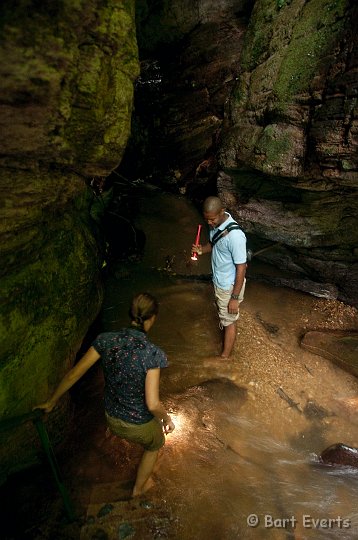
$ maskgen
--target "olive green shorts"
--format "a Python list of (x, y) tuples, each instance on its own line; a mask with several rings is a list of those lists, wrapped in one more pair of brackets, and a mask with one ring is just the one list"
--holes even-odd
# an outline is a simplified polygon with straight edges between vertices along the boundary
[(154, 418), (148, 422), (141, 424), (130, 423), (118, 418), (112, 417), (106, 413), (107, 424), (112, 433), (119, 437), (131, 442), (137, 443), (144, 447), (144, 450), (155, 451), (161, 448), (165, 443), (165, 439), (162, 427), (158, 419)]

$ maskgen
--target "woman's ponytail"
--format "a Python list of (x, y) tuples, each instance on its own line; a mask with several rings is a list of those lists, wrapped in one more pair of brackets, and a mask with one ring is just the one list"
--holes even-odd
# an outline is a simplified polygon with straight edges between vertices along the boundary
[(131, 320), (131, 324), (136, 327), (143, 331), (144, 331), (144, 324), (145, 320), (150, 319), (153, 315), (157, 315), (159, 306), (157, 301), (151, 294), (147, 293), (139, 293), (133, 298), (131, 306), (129, 313)]

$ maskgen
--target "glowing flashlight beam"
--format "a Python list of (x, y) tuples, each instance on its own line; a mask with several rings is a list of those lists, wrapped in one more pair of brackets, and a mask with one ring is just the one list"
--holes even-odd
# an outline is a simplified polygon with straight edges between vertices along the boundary
[(190, 438), (191, 428), (191, 423), (190, 419), (186, 417), (183, 413), (177, 412), (176, 413), (170, 412), (170, 415), (175, 426), (175, 428), (173, 432), (166, 434), (167, 436), (166, 440), (166, 444), (173, 444), (179, 441), (184, 443), (189, 436)]
[[(195, 242), (195, 246), (198, 246), (200, 241), (200, 235), (202, 226), (203, 225), (199, 224), (197, 230), (196, 238)], [(192, 260), (196, 261), (198, 253), (197, 252), (193, 252), (193, 256), (192, 254), (191, 259)]]

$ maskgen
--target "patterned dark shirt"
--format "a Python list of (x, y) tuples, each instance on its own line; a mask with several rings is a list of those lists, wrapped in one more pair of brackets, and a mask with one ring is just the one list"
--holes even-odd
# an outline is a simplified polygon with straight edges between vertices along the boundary
[(128, 328), (115, 332), (110, 332), (99, 334), (92, 344), (101, 357), (105, 381), (104, 398), (105, 410), (109, 415), (131, 423), (140, 424), (150, 421), (153, 417), (145, 402), (145, 381), (147, 370), (155, 368), (163, 368), (168, 366), (167, 358), (164, 352), (149, 341), (144, 332), (133, 328)]

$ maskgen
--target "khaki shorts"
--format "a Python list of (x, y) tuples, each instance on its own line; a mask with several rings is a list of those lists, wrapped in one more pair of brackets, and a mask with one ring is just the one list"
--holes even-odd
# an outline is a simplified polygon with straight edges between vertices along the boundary
[[(219, 288), (214, 285), (215, 300), (217, 305), (219, 318), (220, 322), (220, 326), (224, 327), (232, 324), (239, 319), (239, 312), (236, 314), (230, 314), (228, 311), (228, 304), (230, 300), (233, 289), (233, 285), (229, 290), (224, 290)], [(243, 302), (245, 290), (246, 280), (245, 279), (239, 295), (239, 303)]]
[(109, 416), (106, 412), (107, 424), (112, 433), (119, 437), (131, 442), (137, 443), (144, 447), (144, 450), (155, 451), (161, 448), (165, 443), (165, 439), (162, 427), (158, 419), (154, 418), (148, 422), (143, 424), (136, 424), (127, 422), (121, 419)]

